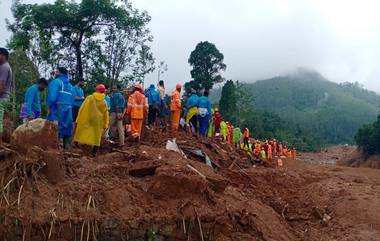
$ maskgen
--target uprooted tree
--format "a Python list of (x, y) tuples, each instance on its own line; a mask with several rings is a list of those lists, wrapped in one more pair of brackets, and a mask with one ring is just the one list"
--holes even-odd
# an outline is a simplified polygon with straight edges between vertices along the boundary
[[(13, 49), (21, 49), (27, 52), (28, 56), (40, 70), (49, 73), (53, 67), (59, 64), (75, 70), (73, 74), (78, 78), (99, 79), (112, 83), (129, 75), (139, 73), (140, 69), (152, 71), (149, 66), (154, 64), (153, 56), (149, 53), (142, 55), (141, 51), (150, 53), (149, 43), (153, 40), (147, 25), (151, 18), (146, 12), (140, 12), (132, 7), (126, 0), (81, 0), (80, 2), (64, 0), (57, 0), (51, 4), (24, 4), (17, 0), (12, 7), (13, 14), (15, 19), (13, 23), (8, 22), (8, 27), (13, 34), (8, 46)], [(141, 65), (150, 65), (142, 69)], [(141, 62), (141, 57), (146, 58)]]
[(224, 81), (224, 79), (220, 73), (225, 70), (227, 66), (223, 63), (224, 59), (224, 56), (217, 48), (214, 44), (206, 41), (198, 43), (194, 51), (193, 50), (188, 61), (192, 68), (191, 73), (192, 81), (186, 83), (185, 87), (187, 94), (192, 88), (198, 91), (203, 90), (210, 90), (215, 83), (220, 83)]

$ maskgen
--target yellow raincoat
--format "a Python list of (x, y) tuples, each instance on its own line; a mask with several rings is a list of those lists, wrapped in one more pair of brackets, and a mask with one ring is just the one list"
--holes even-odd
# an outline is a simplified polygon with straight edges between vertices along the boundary
[(220, 124), (220, 133), (223, 137), (223, 140), (226, 141), (227, 139), (228, 131), (228, 127), (225, 121), (222, 121)]
[(76, 120), (77, 125), (74, 137), (74, 142), (76, 142), (93, 146), (100, 146), (101, 139), (104, 129), (108, 128), (109, 124), (109, 115), (107, 105), (105, 101), (105, 95), (101, 93), (95, 92), (94, 94), (87, 97), (83, 103), (78, 113), (78, 116)]

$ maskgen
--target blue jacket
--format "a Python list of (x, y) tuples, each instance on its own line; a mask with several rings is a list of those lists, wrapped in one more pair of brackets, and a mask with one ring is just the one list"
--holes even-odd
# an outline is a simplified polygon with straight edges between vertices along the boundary
[(32, 86), (28, 88), (25, 94), (25, 101), (26, 113), (28, 117), (32, 117), (35, 118), (39, 116), (34, 116), (38, 113), (41, 113), (41, 104), (40, 99), (38, 86), (37, 84), (33, 84)]
[(193, 107), (197, 107), (198, 106), (199, 98), (196, 94), (192, 94), (187, 100), (186, 105), (187, 108), (189, 109)]
[(71, 136), (73, 127), (72, 106), (74, 101), (74, 97), (71, 83), (67, 75), (59, 75), (57, 79), (52, 80), (48, 87), (47, 104), (49, 108), (50, 112), (47, 119), (51, 121), (58, 121), (58, 125), (59, 133), (60, 137), (64, 137)]
[(154, 84), (152, 87), (151, 85), (147, 91), (146, 91), (145, 95), (148, 99), (148, 105), (150, 106), (155, 105), (159, 106), (161, 101), (160, 95), (159, 94), (157, 90), (156, 91)]
[(105, 97), (105, 101), (107, 105), (108, 110), (110, 110), (111, 104), (111, 99), (109, 95), (106, 95)]
[(198, 108), (207, 108), (208, 112), (208, 116), (209, 115), (212, 113), (211, 107), (211, 103), (208, 97), (204, 96), (203, 96), (199, 98), (198, 104)]
[(123, 113), (125, 108), (125, 99), (122, 93), (118, 91), (114, 93), (113, 92), (111, 99), (111, 104), (110, 111), (111, 113), (116, 112), (116, 107), (118, 107), (118, 113)]
[[(82, 104), (84, 100), (84, 94), (83, 90), (80, 86), (76, 85), (73, 88), (74, 102), (73, 106), (78, 107), (80, 107)], [(80, 100), (75, 100), (76, 97), (82, 97), (82, 99)]]

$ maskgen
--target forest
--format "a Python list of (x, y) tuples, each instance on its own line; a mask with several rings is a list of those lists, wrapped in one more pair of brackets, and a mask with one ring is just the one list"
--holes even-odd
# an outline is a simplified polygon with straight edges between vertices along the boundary
[(344, 83), (338, 84), (327, 80), (317, 72), (305, 69), (300, 69), (291, 74), (251, 83), (243, 83), (228, 81), (223, 88), (217, 89), (212, 93), (213, 104), (219, 104), (222, 113), (229, 118), (236, 124), (251, 127), (256, 138), (266, 138), (273, 137), (285, 141), (290, 145), (302, 150), (316, 150), (333, 144), (353, 144), (355, 134), (361, 126), (375, 121), (379, 110), (380, 96), (374, 92), (365, 89), (357, 83)]

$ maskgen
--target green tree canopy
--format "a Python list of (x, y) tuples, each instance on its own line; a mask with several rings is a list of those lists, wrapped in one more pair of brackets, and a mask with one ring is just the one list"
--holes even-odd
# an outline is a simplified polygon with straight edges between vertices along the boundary
[(122, 73), (129, 69), (130, 74), (134, 72), (128, 67), (135, 66), (139, 67), (147, 61), (137, 61), (143, 56), (152, 59), (148, 53), (140, 54), (147, 51), (146, 44), (153, 40), (146, 26), (151, 17), (145, 12), (140, 12), (125, 1), (117, 0), (83, 0), (79, 1), (57, 0), (51, 4), (23, 4), (19, 0), (14, 3), (12, 10), (15, 19), (14, 23), (8, 23), (8, 27), (13, 33), (9, 46), (13, 49), (20, 48), (29, 52), (29, 56), (40, 69), (40, 63), (50, 66), (63, 65), (71, 69), (75, 69), (74, 73), (77, 78), (84, 77), (90, 78), (92, 74), (96, 77), (111, 80), (119, 79)]
[(193, 80), (187, 84), (187, 89), (193, 88), (199, 91), (203, 89), (208, 90), (212, 89), (213, 85), (216, 83), (220, 83), (224, 81), (224, 79), (220, 73), (226, 69), (226, 65), (223, 63), (224, 59), (224, 55), (218, 50), (214, 44), (206, 41), (198, 43), (194, 51), (193, 50), (188, 61), (192, 68), (191, 73)]

